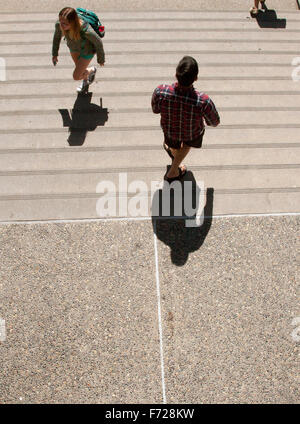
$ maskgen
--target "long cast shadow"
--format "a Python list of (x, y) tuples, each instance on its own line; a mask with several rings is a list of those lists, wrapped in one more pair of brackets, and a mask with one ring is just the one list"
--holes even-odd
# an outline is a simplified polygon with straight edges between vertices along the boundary
[(255, 16), (259, 27), (264, 28), (286, 28), (286, 19), (278, 19), (277, 16), (276, 12), (277, 11), (268, 9), (265, 3), (262, 5), (263, 11), (259, 10), (258, 14)]
[(67, 109), (58, 109), (62, 117), (64, 127), (69, 127), (69, 133), (68, 142), (70, 146), (81, 146), (84, 142), (88, 131), (94, 131), (99, 126), (104, 126), (108, 119), (108, 109), (102, 107), (102, 97), (100, 100), (100, 106), (91, 103), (92, 97), (92, 93), (87, 93), (83, 94), (79, 93), (73, 107), (70, 111)]
[[(176, 190), (171, 190), (166, 183), (162, 189), (156, 191), (153, 197), (152, 204), (152, 220), (153, 230), (158, 239), (170, 247), (172, 263), (178, 266), (183, 266), (187, 261), (190, 253), (198, 250), (203, 244), (212, 225), (214, 190), (213, 188), (207, 188), (206, 192), (200, 189), (191, 171), (188, 171), (182, 182), (177, 182), (182, 186), (180, 191), (178, 184)], [(199, 210), (199, 201), (202, 195), (205, 200), (204, 210)], [(201, 215), (202, 212), (203, 217), (200, 226), (195, 217)], [(185, 214), (187, 204), (189, 209), (192, 213)], [(181, 205), (182, 216), (177, 215)], [(189, 181), (191, 185), (184, 183)]]

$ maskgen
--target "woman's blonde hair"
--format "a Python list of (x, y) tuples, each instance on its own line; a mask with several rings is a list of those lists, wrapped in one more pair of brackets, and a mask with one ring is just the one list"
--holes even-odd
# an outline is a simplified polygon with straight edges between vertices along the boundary
[(81, 27), (81, 23), (79, 18), (75, 9), (70, 7), (64, 7), (59, 13), (59, 17), (61, 17), (65, 19), (69, 22), (70, 26), (70, 29), (66, 31), (62, 30), (64, 36), (68, 35), (69, 38), (74, 40), (78, 40), (81, 38), (80, 33)]

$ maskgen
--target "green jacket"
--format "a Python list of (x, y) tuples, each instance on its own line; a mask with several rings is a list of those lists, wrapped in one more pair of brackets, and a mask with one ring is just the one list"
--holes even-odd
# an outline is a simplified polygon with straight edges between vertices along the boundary
[[(105, 62), (105, 56), (102, 42), (101, 38), (97, 35), (88, 22), (84, 22), (81, 29), (81, 40), (73, 40), (66, 36), (65, 39), (67, 41), (67, 45), (72, 52), (80, 52), (85, 55), (97, 53), (97, 61), (99, 64)], [(52, 56), (58, 56), (59, 46), (63, 35), (60, 26), (59, 21), (57, 21), (55, 25), (55, 32), (53, 38), (52, 52)]]

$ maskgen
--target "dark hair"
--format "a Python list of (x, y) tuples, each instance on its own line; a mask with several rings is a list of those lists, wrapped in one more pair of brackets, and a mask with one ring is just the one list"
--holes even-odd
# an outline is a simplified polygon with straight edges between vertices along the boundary
[(176, 69), (176, 76), (178, 81), (180, 85), (187, 87), (193, 84), (198, 74), (198, 66), (197, 62), (193, 57), (189, 56), (184, 56), (180, 61)]
[(65, 7), (59, 12), (59, 16), (64, 18), (68, 20), (68, 22), (72, 22), (78, 18), (78, 17), (77, 13), (75, 9), (70, 7)]

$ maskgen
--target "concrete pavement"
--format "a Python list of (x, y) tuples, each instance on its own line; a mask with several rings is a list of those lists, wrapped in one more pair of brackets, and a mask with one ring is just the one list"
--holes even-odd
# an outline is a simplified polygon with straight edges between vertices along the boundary
[[(0, 403), (166, 403), (299, 403), (299, 345), (292, 333), (298, 331), (293, 319), (299, 317), (297, 255), (299, 248), (299, 218), (288, 217), (258, 218), (222, 218), (213, 220), (207, 236), (202, 228), (187, 229), (181, 221), (158, 221), (155, 229), (149, 222), (124, 222), (17, 225), (1, 226), (1, 316), (6, 322), (6, 339), (0, 346), (3, 365), (0, 372)], [(158, 301), (161, 305), (161, 316), (157, 308)], [(163, 327), (160, 340), (160, 321)], [(161, 295), (157, 298), (157, 284)], [(163, 357), (159, 356), (162, 344)]]

